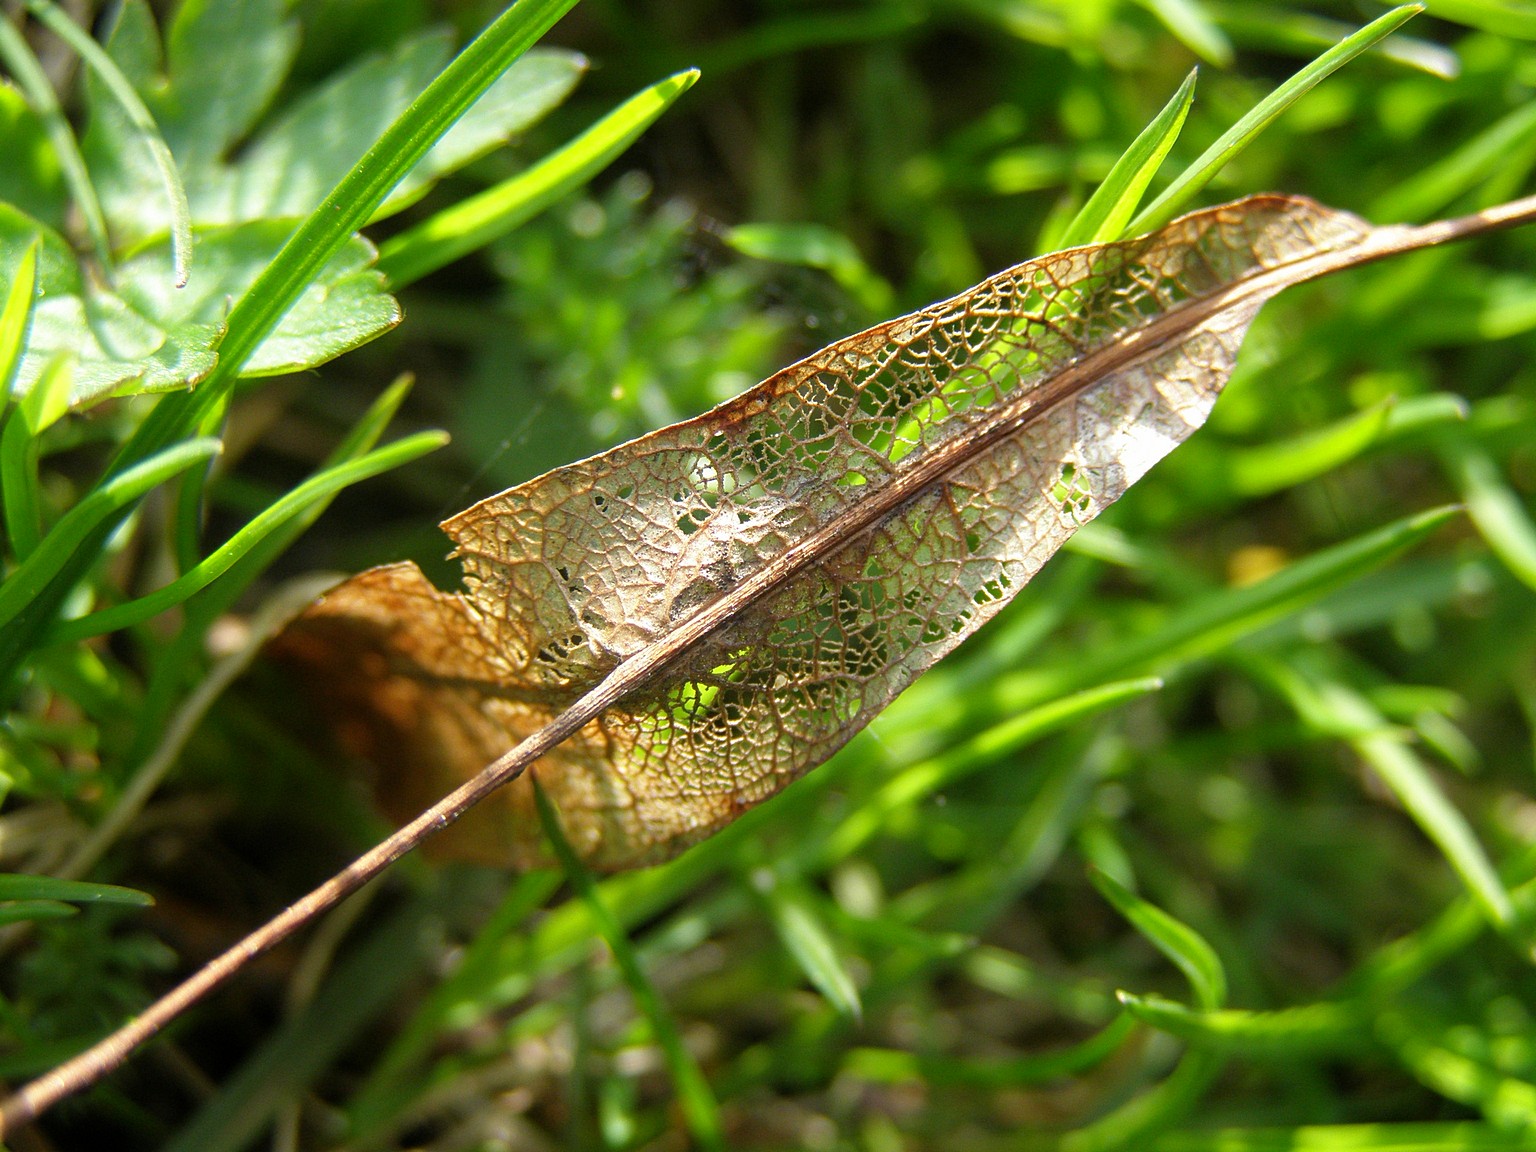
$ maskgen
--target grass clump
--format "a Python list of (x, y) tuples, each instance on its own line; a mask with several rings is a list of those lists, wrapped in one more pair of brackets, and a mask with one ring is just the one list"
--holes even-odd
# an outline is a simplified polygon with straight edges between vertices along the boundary
[[(1059, 243), (1109, 238), (1212, 199), (1267, 188), (1311, 194), (1382, 222), (1470, 210), (1530, 188), (1536, 35), (1509, 6), (1469, 2), (1371, 13), (1341, 3), (849, 4), (583, 3), (532, 51), (569, 3), (516, 4), (456, 59), (424, 6), (212, 0), (161, 10), (130, 2), (89, 52), (50, 5), (1, 37), (0, 135), (17, 161), (0, 174), (0, 373), (9, 385), (0, 440), (7, 550), (0, 604), (3, 688), (0, 919), (32, 925), (5, 940), (0, 1065), (11, 1079), (42, 1072), (147, 1002), (166, 979), (259, 922), (377, 836), (379, 827), (268, 670), (234, 685), (270, 630), (316, 588), (299, 574), (442, 551), (431, 522), (494, 489), (705, 406), (814, 346)], [(1486, 1149), (1526, 1147), (1536, 1103), (1530, 932), (1536, 611), (1532, 235), (1518, 232), (1351, 273), (1266, 308), (1210, 426), (1078, 538), (1011, 607), (824, 768), (666, 867), (604, 879), (417, 861), (198, 1013), (137, 1065), (45, 1121), (53, 1147), (391, 1147), (1256, 1148)], [(377, 447), (392, 422), (454, 429), (455, 446), (428, 429)], [(635, 139), (621, 175), (567, 198)]]

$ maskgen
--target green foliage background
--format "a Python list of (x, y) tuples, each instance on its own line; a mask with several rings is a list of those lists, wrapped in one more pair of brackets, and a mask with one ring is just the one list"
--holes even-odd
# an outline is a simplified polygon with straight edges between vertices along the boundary
[[(1536, 697), (1536, 229), (1337, 276), (1267, 306), (1209, 426), (1074, 541), (1012, 606), (826, 767), (667, 867), (604, 880), (416, 859), (259, 967), (17, 1148), (603, 1148), (1504, 1149), (1536, 1141), (1536, 981), (1531, 973)], [(421, 131), (351, 167), (498, 6), (421, 0), (191, 0), (124, 8), (106, 71), (64, 44), (44, 4), (0, 41), (0, 266), (13, 308), (0, 314), (0, 380), (13, 377), (0, 438), (5, 538), (0, 918), (25, 925), (0, 938), (0, 1073), (13, 1084), (55, 1065), (373, 842), (385, 829), (321, 728), (262, 663), (230, 687), (279, 607), (314, 589), (302, 576), (413, 556), (451, 583), (434, 521), (497, 489), (706, 407), (836, 336), (947, 294), (1116, 216), (1082, 208), (1197, 63), (1201, 75), (1148, 201), (1281, 82), (1386, 8), (1371, 3), (1234, 0), (584, 0), (437, 146)], [(1198, 203), (1269, 189), (1305, 193), (1384, 223), (1460, 213), (1529, 191), (1536, 158), (1536, 12), (1518, 0), (1444, 0), (1301, 97), (1216, 175)], [(563, 5), (533, 0), (490, 47), (533, 38)], [(252, 317), (279, 298), (274, 255), (300, 301), (271, 336)], [(297, 256), (279, 246), (341, 177), (348, 192), (311, 220)], [(188, 288), (175, 289), (178, 228), (194, 237)], [(398, 192), (386, 176), (414, 147), (427, 158)], [(456, 96), (435, 86), (424, 113), (453, 117)]]

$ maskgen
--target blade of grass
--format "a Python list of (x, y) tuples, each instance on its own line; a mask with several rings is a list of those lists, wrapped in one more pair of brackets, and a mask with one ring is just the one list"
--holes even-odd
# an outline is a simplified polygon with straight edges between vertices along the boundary
[(463, 1004), (483, 997), (485, 988), (501, 982), (508, 968), (502, 952), (516, 931), (548, 902), (561, 881), (558, 872), (549, 870), (518, 875), (507, 887), (501, 903), (480, 928), (451, 973), (435, 985), (404, 1028), (397, 1030), (381, 1058), (375, 1063), (366, 1081), (347, 1104), (349, 1134), (360, 1144), (367, 1145), (377, 1130), (393, 1116), (410, 1087), (408, 1082), (422, 1058), (443, 1035), (462, 1025), (452, 1017)]
[(1518, 1152), (1530, 1149), (1530, 1137), (1523, 1132), (1513, 1132), (1470, 1121), (1424, 1123), (1323, 1125), (1289, 1128), (1227, 1128), (1185, 1131), (1161, 1135), (1145, 1145), (1149, 1152)]
[(210, 555), (179, 578), (146, 596), (59, 624), (46, 635), (48, 644), (68, 643), (140, 623), (182, 603), (226, 573), (261, 540), (345, 488), (416, 459), (447, 444), (448, 433), (431, 431), (412, 435), (351, 462), (334, 466), (314, 475), (258, 514)]
[[(142, 760), (110, 808), (58, 871), (70, 879), (87, 873), (139, 814), (172, 768), (205, 714), (229, 685), (246, 669), (271, 637), (334, 583), (334, 576), (309, 574), (293, 580), (277, 589), (251, 617), (242, 645), (216, 662), (167, 721), (155, 730), (157, 742), (152, 752)], [(198, 629), (197, 637), (206, 635), (205, 629)]]
[(1433, 843), (1437, 845), (1495, 927), (1510, 928), (1515, 918), (1511, 898), (1464, 817), (1437, 786), (1429, 769), (1371, 703), (1310, 654), (1295, 654), (1286, 659), (1265, 662), (1266, 673), (1305, 720), (1327, 731), (1351, 732), (1346, 738)]
[[(199, 563), (206, 491), (214, 469), (210, 465), (184, 474), (172, 483), (172, 525), (171, 540), (175, 554), (177, 571), (186, 573)], [(205, 413), (195, 434), (201, 436), (222, 436), (231, 396), (227, 393), (218, 404)]]
[(858, 988), (841, 959), (830, 934), (807, 895), (796, 886), (784, 883), (768, 867), (754, 870), (750, 884), (760, 897), (769, 919), (781, 942), (811, 983), (840, 1014), (854, 1021), (862, 1021), (862, 1006)]
[(17, 266), (15, 276), (0, 312), (0, 412), (3, 412), (12, 396), (12, 387), (24, 353), (29, 334), (36, 296), (36, 273), (40, 241), (35, 239), (27, 248)]
[(1214, 178), (1221, 169), (1299, 98), (1339, 68), (1371, 48), (1423, 9), (1423, 4), (1408, 4), (1393, 9), (1337, 44), (1287, 80), (1256, 105), (1186, 169), (1145, 209), (1133, 221), (1125, 231), (1135, 234), (1151, 231), (1172, 219)]
[(1375, 1032), (1421, 1083), (1444, 1097), (1477, 1108), (1498, 1128), (1523, 1132), (1531, 1140), (1536, 1116), (1536, 1085), (1500, 1068), (1495, 1061), (1475, 1059), (1455, 1049), (1439, 1029), (1424, 1026), (1400, 1011), (1379, 1014), (1374, 1022)]
[(1190, 1049), (1167, 1077), (1150, 1090), (1080, 1129), (1062, 1136), (1054, 1145), (1061, 1152), (1109, 1152), (1120, 1149), (1147, 1147), (1152, 1134), (1188, 1115), (1219, 1074), (1224, 1063), (1220, 1055)]
[[(1280, 6), (1237, 6), (1223, 3), (1219, 11), (1220, 25), (1249, 45), (1308, 55), (1319, 49), (1327, 49), (1353, 31), (1350, 25), (1310, 13), (1294, 11)], [(1443, 79), (1454, 79), (1460, 72), (1460, 60), (1454, 51), (1430, 40), (1395, 34), (1370, 49), (1373, 54)]]
[(1261, 582), (1194, 597), (1160, 628), (1106, 649), (1101, 655), (1042, 672), (1023, 672), (1000, 678), (988, 694), (991, 707), (1022, 709), (1084, 686), (1140, 670), (1153, 670), (1166, 677), (1224, 650), (1410, 549), (1460, 511), (1455, 505), (1415, 514), (1297, 561)]
[(1325, 1053), (1356, 1051), (1372, 1045), (1368, 1030), (1370, 1011), (1359, 1001), (1330, 1001), (1267, 1012), (1232, 1010), (1200, 1011), (1157, 996), (1140, 996), (1121, 991), (1119, 998), (1130, 1016), (1193, 1045), (1251, 1057), (1262, 1056), (1290, 1059)]
[(0, 627), (15, 619), (52, 579), (61, 571), (87, 538), (119, 513), (126, 511), (150, 490), (188, 468), (215, 456), (223, 447), (217, 440), (199, 438), (167, 449), (121, 473), (96, 488), (62, 517), (27, 559), (0, 586)]
[(148, 894), (134, 889), (113, 885), (82, 882), (45, 876), (8, 873), (0, 875), (0, 900), (42, 900), (77, 904), (81, 903), (123, 905), (143, 907), (154, 905), (154, 899)]
[(1386, 440), (1431, 426), (1465, 420), (1468, 411), (1464, 399), (1450, 394), (1438, 393), (1399, 401), (1391, 398), (1326, 426), (1294, 437), (1249, 448), (1235, 449), (1225, 454), (1225, 471), (1234, 493), (1250, 497), (1267, 495), (1311, 480), (1347, 463)]
[(1188, 980), (1200, 1007), (1209, 1012), (1218, 1009), (1226, 999), (1227, 984), (1224, 968), (1214, 950), (1198, 933), (1160, 908), (1143, 899), (1103, 871), (1091, 869), (1090, 879), (1099, 892), (1129, 922), (1161, 952), (1180, 969)]
[(1470, 440), (1445, 446), (1441, 455), (1445, 465), (1466, 504), (1470, 518), (1493, 552), (1513, 574), (1530, 588), (1536, 589), (1536, 526), (1517, 495), (1505, 484), (1493, 459)]
[(1132, 143), (1067, 228), (1060, 240), (1060, 247), (1070, 247), (1119, 239), (1125, 232), (1127, 223), (1135, 212), (1147, 187), (1176, 141), (1193, 102), (1198, 70), (1191, 70), (1172, 98)]
[(63, 177), (83, 221), (92, 249), (103, 270), (109, 273), (112, 266), (111, 248), (104, 216), (77, 141), (46, 74), (18, 28), (8, 20), (0, 19), (0, 61), (5, 64), (40, 120), (57, 157)]
[(171, 221), (170, 243), (175, 287), (184, 287), (189, 281), (193, 243), (190, 213), (186, 193), (172, 156), (150, 112), (131, 83), (101, 46), (50, 0), (26, 0), (27, 11), (68, 44), (98, 77), (120, 107), (150, 155), (168, 201)]
[(386, 242), (380, 250), (379, 267), (393, 288), (403, 287), (481, 247), (523, 223), (589, 181), (624, 151), (697, 80), (699, 72), (689, 69), (638, 92), (570, 142), (509, 179), (439, 213)]
[(683, 1042), (674, 1021), (642, 969), (624, 929), (604, 901), (592, 879), (563, 834), (555, 808), (539, 785), (535, 774), (532, 778), (541, 824), (571, 886), (588, 909), (592, 922), (609, 948), (639, 1008), (648, 1021), (670, 1071), (687, 1124), (697, 1144), (714, 1152), (724, 1152), (725, 1144), (716, 1104), (706, 1079)]
[(1492, 175), (1508, 164), (1511, 156), (1536, 138), (1536, 104), (1525, 103), (1455, 150), (1379, 197), (1371, 207), (1372, 218), (1385, 222), (1422, 219), (1449, 206), (1460, 197), (1481, 188)]
[(32, 388), (0, 432), (0, 496), (12, 552), (18, 562), (23, 561), (36, 549), (42, 535), (42, 503), (38, 470), (42, 433), (67, 411), (72, 379), (71, 362), (62, 353), (47, 364)]
[(1232, 44), (1200, 0), (1139, 0), (1143, 7), (1155, 14), (1168, 30), (1190, 50), (1208, 62), (1219, 67), (1228, 67), (1233, 62)]
[(926, 758), (901, 771), (853, 811), (822, 848), (822, 858), (828, 862), (848, 857), (881, 831), (894, 813), (1059, 729), (1162, 687), (1162, 681), (1153, 677), (1109, 683), (1054, 700), (1022, 712), (933, 757)]
[(71, 904), (44, 900), (25, 900), (0, 906), (0, 927), (39, 920), (63, 919), (78, 915), (78, 908)]
[(997, 1089), (1046, 1084), (1096, 1068), (1121, 1048), (1132, 1032), (1136, 1023), (1130, 1014), (1123, 1014), (1085, 1040), (1064, 1049), (1043, 1054), (999, 1060), (979, 1060), (933, 1056), (896, 1049), (852, 1048), (844, 1058), (840, 1072), (869, 1082), (887, 1084), (911, 1083), (932, 1086), (958, 1086)]

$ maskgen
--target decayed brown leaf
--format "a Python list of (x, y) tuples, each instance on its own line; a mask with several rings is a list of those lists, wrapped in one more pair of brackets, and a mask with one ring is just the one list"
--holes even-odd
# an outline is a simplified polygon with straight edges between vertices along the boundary
[[(1247, 325), (1267, 298), (1296, 282), (1404, 250), (1521, 221), (1533, 211), (1529, 202), (1427, 227), (1378, 227), (1302, 198), (1258, 196), (1187, 216), (1144, 238), (1052, 254), (1009, 269), (959, 296), (836, 342), (716, 409), (492, 497), (443, 524), (466, 568), (466, 593), (441, 593), (411, 563), (372, 569), (339, 586), (292, 628), (278, 647), (331, 701), (354, 748), (389, 771), (392, 804), (407, 816), (556, 720), (570, 736), (544, 752), (536, 767), (573, 843), (593, 866), (610, 869), (658, 861), (699, 840), (827, 758), (917, 676), (998, 611), (1066, 540), (1203, 422), (1228, 376)], [(526, 865), (542, 858), (528, 781), (516, 782), (476, 815), (471, 843), (482, 854)]]

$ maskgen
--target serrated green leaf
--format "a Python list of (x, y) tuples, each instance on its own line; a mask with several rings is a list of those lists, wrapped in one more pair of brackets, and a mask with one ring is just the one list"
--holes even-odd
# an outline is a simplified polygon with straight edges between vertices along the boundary
[[(229, 299), (238, 297), (259, 277), (292, 230), (290, 221), (262, 221), (199, 232), (197, 262), (186, 288), (174, 288), (170, 247), (163, 242), (144, 248), (119, 266), (115, 292), (84, 286), (62, 239), (0, 204), (0, 269), (13, 265), (28, 237), (43, 236), (39, 276), (41, 293), (16, 391), (25, 396), (51, 358), (62, 352), (75, 358), (72, 407), (83, 407), (106, 396), (181, 389), (206, 377), (215, 365)], [(363, 238), (354, 236), (302, 295), (247, 363), (247, 375), (265, 375), (314, 367), (377, 336), (399, 321), (398, 304), (383, 289), (382, 277), (372, 266), (375, 251)]]
[(152, 105), (163, 133), (180, 163), (190, 171), (213, 164), (249, 133), (276, 94), (288, 72), (299, 43), (298, 25), (287, 18), (285, 0), (182, 0), (166, 36), (167, 85), (155, 97)]
[(1208, 1011), (1218, 1009), (1226, 998), (1226, 978), (1224, 968), (1214, 950), (1196, 931), (1140, 897), (1104, 872), (1094, 869), (1089, 873), (1092, 881), (1101, 894), (1145, 937), (1185, 974), (1200, 1006)]

